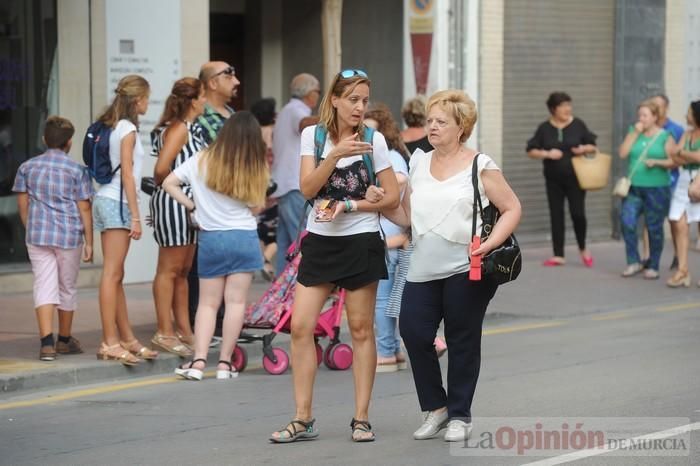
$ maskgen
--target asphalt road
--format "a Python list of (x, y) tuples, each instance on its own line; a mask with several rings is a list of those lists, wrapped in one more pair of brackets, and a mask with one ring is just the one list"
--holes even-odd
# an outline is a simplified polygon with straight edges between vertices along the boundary
[[(371, 413), (378, 440), (371, 444), (352, 444), (349, 430), (353, 399), (351, 374), (320, 368), (314, 402), (320, 437), (317, 441), (285, 445), (268, 444), (268, 433), (284, 426), (293, 413), (290, 373), (274, 377), (255, 367), (233, 381), (218, 381), (210, 377), (201, 382), (188, 382), (164, 377), (27, 394), (0, 401), (0, 465), (129, 465), (256, 464), (351, 465), (435, 464), (512, 465), (547, 460), (549, 455), (515, 456), (515, 448), (497, 451), (444, 443), (440, 438), (416, 442), (410, 435), (421, 421), (410, 370), (377, 376)], [(700, 464), (700, 416), (700, 381), (698, 357), (700, 353), (700, 306), (686, 297), (675, 303), (639, 294), (610, 312), (584, 313), (563, 313), (561, 318), (542, 319), (508, 316), (488, 320), (483, 343), (482, 371), (474, 405), (474, 439), (482, 439), (499, 426), (531, 425), (539, 419), (547, 425), (584, 422), (583, 431), (594, 425), (612, 432), (622, 422), (632, 426), (624, 439), (691, 424), (689, 434), (662, 434), (678, 442), (666, 442), (666, 450), (621, 450), (574, 461), (578, 465)], [(550, 455), (548, 465), (568, 459)], [(649, 456), (662, 453), (682, 456)]]

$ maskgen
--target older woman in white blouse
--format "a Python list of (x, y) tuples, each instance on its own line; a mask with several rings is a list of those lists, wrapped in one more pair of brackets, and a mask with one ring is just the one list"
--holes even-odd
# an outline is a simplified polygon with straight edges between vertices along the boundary
[[(446, 89), (431, 96), (427, 104), (427, 127), (429, 140), (435, 150), (427, 153), (416, 151), (410, 161), (409, 191), (398, 210), (385, 213), (393, 222), (412, 227), (414, 248), (402, 301), (399, 326), (410, 359), (421, 411), (426, 412), (424, 423), (412, 434), (417, 440), (433, 438), (446, 426), (445, 441), (464, 441), (471, 433), (471, 407), (480, 369), (482, 323), (489, 302), (498, 286), (487, 279), (473, 282), (469, 278), (472, 225), (473, 188), (471, 178), (473, 160), (478, 152), (464, 145), (471, 133), (477, 118), (476, 105), (463, 91)], [(522, 215), (519, 201), (493, 160), (487, 154), (480, 154), (477, 160), (480, 195), (485, 206), (492, 202), (502, 214), (489, 238), (471, 253), (483, 256), (504, 242), (517, 226)], [(444, 330), (448, 348), (448, 369), (447, 390), (443, 387), (441, 371), (433, 343), (440, 321), (444, 321)], [(481, 219), (477, 219), (477, 233), (481, 228)]]

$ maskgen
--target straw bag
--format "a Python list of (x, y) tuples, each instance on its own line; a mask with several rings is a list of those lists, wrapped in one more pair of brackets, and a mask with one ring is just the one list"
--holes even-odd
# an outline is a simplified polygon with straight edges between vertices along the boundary
[(688, 195), (691, 202), (695, 203), (700, 202), (700, 176), (695, 176), (692, 180), (689, 186), (688, 191)]
[(612, 158), (609, 154), (598, 152), (585, 155), (572, 157), (572, 163), (580, 188), (584, 190), (598, 190), (607, 186), (611, 168)]

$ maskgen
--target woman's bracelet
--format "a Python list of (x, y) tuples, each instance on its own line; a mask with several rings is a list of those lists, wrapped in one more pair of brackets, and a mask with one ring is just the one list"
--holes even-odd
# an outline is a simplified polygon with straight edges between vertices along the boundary
[(141, 219), (139, 218), (132, 218), (131, 221), (134, 222), (140, 222)]
[(347, 198), (344, 202), (345, 207), (344, 208), (344, 212), (347, 213), (357, 211), (357, 205), (356, 201), (348, 199)]

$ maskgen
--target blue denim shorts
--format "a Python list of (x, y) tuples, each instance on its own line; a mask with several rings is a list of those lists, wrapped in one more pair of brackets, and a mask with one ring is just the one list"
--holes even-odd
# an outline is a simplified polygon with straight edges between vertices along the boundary
[[(127, 203), (122, 203), (116, 200), (100, 196), (95, 196), (92, 207), (93, 217), (93, 226), (95, 230), (102, 231), (110, 229), (125, 229), (129, 230), (131, 227), (131, 215)], [(120, 203), (122, 206), (120, 215)]]
[(239, 230), (207, 231), (199, 230), (198, 235), (198, 248), (197, 257), (198, 277), (203, 278), (213, 278), (231, 275), (237, 273), (254, 272), (263, 268), (263, 258), (257, 235), (257, 230)]

